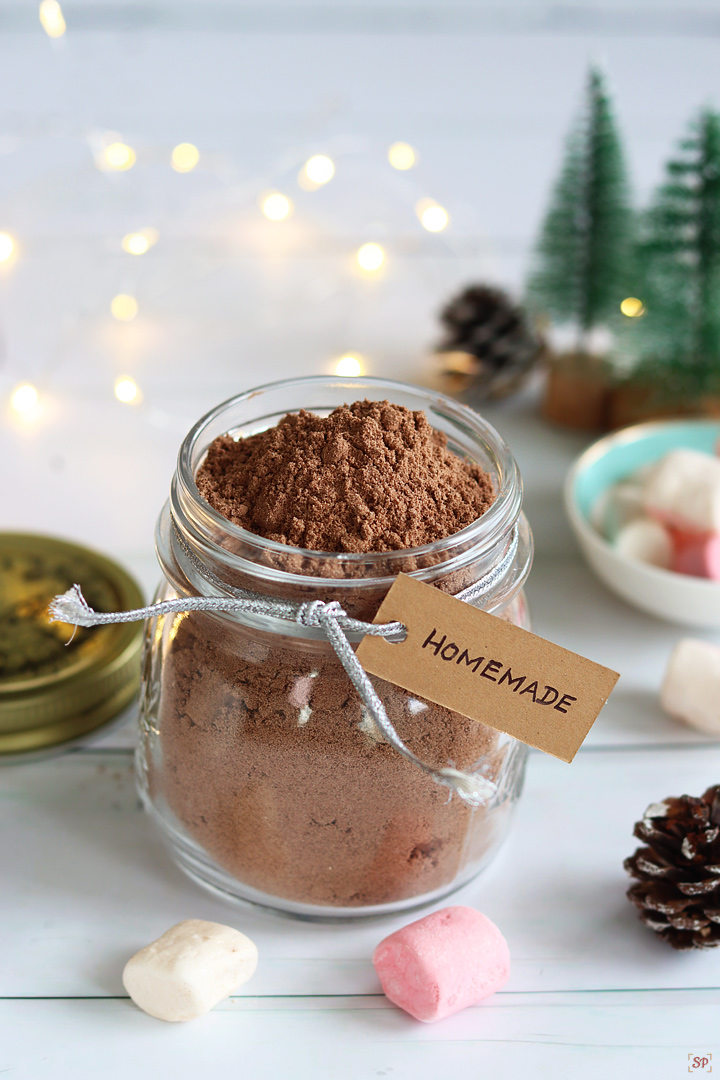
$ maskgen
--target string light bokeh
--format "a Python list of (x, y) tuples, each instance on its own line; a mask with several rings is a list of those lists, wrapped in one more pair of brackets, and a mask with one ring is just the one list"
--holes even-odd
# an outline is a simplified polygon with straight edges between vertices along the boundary
[(449, 216), (446, 210), (441, 206), (430, 199), (420, 199), (416, 205), (416, 212), (423, 227), (430, 232), (439, 232), (445, 229), (449, 222)]
[(66, 24), (61, 7), (58, 0), (42, 0), (39, 7), (39, 17), (41, 25), (50, 38), (61, 38), (66, 32)]
[[(192, 289), (192, 282), (200, 279), (200, 269), (188, 271), (188, 259), (200, 240), (188, 238), (186, 255), (180, 231), (159, 220), (160, 228), (142, 224), (141, 215), (130, 210), (143, 202), (143, 191), (163, 169), (176, 174), (193, 173), (202, 161), (202, 175), (229, 193), (227, 240), (268, 261), (262, 280), (279, 283), (289, 252), (301, 258), (304, 249), (315, 250), (330, 221), (340, 236), (345, 212), (355, 218), (355, 206), (374, 186), (374, 208), (363, 231), (384, 239), (353, 240), (351, 225), (323, 273), (308, 274), (308, 290), (325, 305), (329, 296), (339, 298), (351, 288), (347, 268), (357, 281), (376, 279), (380, 290), (393, 287), (399, 259), (406, 258), (407, 240), (398, 248), (391, 236), (413, 211), (421, 233), (446, 231), (450, 220), (448, 210), (424, 194), (418, 149), (408, 141), (370, 144), (360, 149), (342, 138), (303, 153), (300, 147), (270, 162), (255, 178), (245, 178), (238, 188), (228, 157), (212, 147), (201, 150), (193, 141), (154, 144), (132, 127), (114, 130), (109, 127), (88, 133), (91, 161), (116, 187), (107, 189), (106, 199), (119, 208), (127, 204), (124, 226), (113, 241), (97, 236), (96, 272), (104, 265), (113, 283), (96, 315), (114, 370), (110, 377), (115, 398), (125, 404), (139, 405), (145, 400), (135, 379), (123, 372), (123, 367), (150, 363), (160, 331), (156, 313), (176, 290)], [(22, 381), (22, 365), (10, 350), (17, 383), (6, 390), (14, 413), (28, 415), (37, 410), (39, 398), (33, 381)], [(38, 9), (40, 26), (48, 37), (68, 37), (66, 20), (58, 0), (43, 0)], [(343, 353), (324, 367), (344, 377), (358, 377), (373, 365), (371, 349), (363, 355), (357, 352)], [(11, 276), (25, 238), (0, 231), (0, 264)], [(42, 369), (43, 401), (50, 401), (58, 385), (55, 365), (49, 361)], [(161, 237), (173, 253), (162, 262), (145, 259)], [(231, 201), (240, 193), (245, 216), (232, 226)], [(276, 322), (261, 297), (255, 306), (258, 316)], [(255, 232), (263, 221), (283, 227)], [(113, 249), (126, 261), (113, 269)], [(139, 319), (138, 286), (143, 296), (143, 319)], [(77, 311), (86, 309), (84, 298), (78, 294)], [(395, 189), (389, 188), (393, 172), (398, 174)], [(168, 260), (178, 271), (168, 277)], [(348, 324), (344, 338), (356, 336)], [(293, 179), (300, 190), (291, 196)], [(332, 189), (329, 203), (323, 192)], [(121, 176), (133, 172), (130, 182)]]
[(292, 212), (293, 208), (291, 201), (283, 194), (277, 192), (268, 194), (263, 198), (261, 203), (262, 211), (266, 218), (272, 221), (282, 221), (289, 217)]
[(0, 262), (5, 262), (11, 258), (15, 250), (15, 243), (12, 237), (6, 233), (0, 233)]
[(392, 167), (400, 171), (405, 171), (413, 168), (417, 161), (417, 154), (413, 147), (404, 142), (396, 142), (389, 147), (388, 154), (388, 159)]
[(349, 353), (342, 356), (335, 362), (334, 373), (339, 376), (352, 378), (359, 377), (363, 374), (363, 359), (358, 355)]
[(38, 403), (39, 397), (37, 390), (33, 385), (26, 383), (16, 387), (11, 394), (10, 401), (11, 406), (15, 412), (22, 414), (29, 414), (35, 409)]
[(115, 171), (126, 171), (132, 168), (136, 161), (136, 155), (134, 150), (128, 145), (122, 142), (113, 142), (106, 146), (98, 162), (99, 167)]
[(627, 297), (620, 303), (620, 309), (623, 315), (630, 318), (635, 318), (644, 314), (646, 309), (643, 303), (639, 298), (633, 297)]
[[(127, 172), (138, 163), (134, 148), (113, 131), (101, 136), (95, 159), (100, 171)], [(299, 186), (306, 192), (319, 191), (337, 177), (336, 154), (315, 153), (305, 159), (297, 175)], [(439, 203), (426, 197), (418, 198), (414, 185), (408, 189), (407, 198), (424, 230), (441, 233), (449, 223), (449, 214)], [(273, 223), (286, 223), (298, 210), (289, 196), (281, 190), (267, 188), (258, 193), (257, 203), (264, 218)], [(387, 266), (387, 248), (375, 241), (366, 241), (354, 250), (354, 263), (360, 277), (374, 277)], [(147, 226), (125, 233), (119, 245), (125, 254), (135, 257), (146, 255), (159, 239), (159, 229)], [(109, 301), (109, 314), (115, 323), (131, 323), (137, 319), (139, 306), (134, 289), (120, 289)], [(403, 173), (416, 167), (418, 162), (417, 152), (409, 143), (397, 142), (384, 151), (379, 147), (375, 152), (379, 161), (383, 153), (393, 169)], [(169, 168), (178, 173), (191, 172), (200, 162), (200, 152), (193, 143), (178, 143), (169, 150)], [(333, 372), (344, 377), (358, 377), (366, 371), (367, 362), (360, 354), (355, 352), (342, 354), (332, 365)], [(139, 405), (144, 399), (135, 380), (126, 375), (118, 375), (113, 385), (115, 397), (125, 404)], [(27, 383), (13, 391), (12, 406), (16, 412), (31, 411), (37, 405), (37, 392)], [(16, 253), (16, 241), (9, 233), (0, 233), (0, 262), (10, 260)], [(358, 166), (351, 159), (344, 168), (343, 177), (352, 178), (352, 169)]]
[(124, 375), (117, 378), (114, 385), (114, 392), (117, 399), (124, 404), (140, 404), (142, 396), (138, 387), (134, 379), (129, 376)]
[(111, 302), (111, 313), (116, 320), (123, 322), (128, 322), (133, 320), (136, 316), (138, 312), (138, 302), (132, 295), (121, 293), (115, 296)]
[(305, 164), (303, 168), (303, 173), (306, 180), (311, 185), (318, 187), (328, 183), (333, 177), (335, 173), (335, 166), (333, 161), (328, 157), (324, 155), (314, 155)]
[(122, 247), (125, 252), (135, 255), (140, 255), (144, 254), (157, 242), (159, 235), (158, 230), (151, 228), (147, 228), (138, 232), (126, 234), (122, 240)]
[(193, 144), (187, 143), (181, 143), (174, 147), (171, 156), (171, 164), (173, 169), (177, 172), (183, 173), (192, 171), (197, 165), (200, 159), (199, 150)]
[(369, 272), (374, 272), (380, 269), (385, 259), (385, 255), (382, 247), (375, 243), (370, 242), (363, 245), (359, 248), (356, 258), (359, 266), (362, 270)]

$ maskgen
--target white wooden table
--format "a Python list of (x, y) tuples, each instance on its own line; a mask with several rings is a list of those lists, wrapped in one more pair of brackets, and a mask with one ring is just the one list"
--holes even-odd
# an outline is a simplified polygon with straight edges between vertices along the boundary
[[(707, 742), (660, 714), (656, 695), (664, 664), (680, 629), (645, 617), (611, 596), (579, 561), (560, 511), (560, 476), (583, 440), (547, 429), (535, 416), (533, 395), (487, 411), (514, 447), (523, 470), (539, 549), (529, 591), (537, 631), (622, 672), (618, 687), (572, 767), (534, 752), (512, 836), (491, 867), (452, 899), (478, 907), (499, 924), (511, 946), (513, 971), (506, 989), (486, 1003), (435, 1025), (421, 1025), (391, 1006), (382, 995), (370, 961), (373, 946), (410, 916), (349, 925), (314, 925), (223, 902), (199, 889), (175, 868), (138, 803), (133, 782), (131, 731), (119, 731), (65, 757), (7, 768), (0, 775), (2, 830), (0, 834), (0, 1075), (39, 1080), (173, 1076), (183, 1080), (215, 1073), (253, 1078), (428, 1078), (452, 1076), (672, 1078), (687, 1074), (688, 1055), (720, 1059), (720, 952), (677, 954), (641, 926), (624, 894), (628, 883), (621, 862), (636, 847), (631, 828), (648, 803), (670, 794), (699, 793), (720, 778), (720, 744)], [(205, 1018), (187, 1025), (166, 1025), (139, 1012), (124, 994), (120, 975), (126, 958), (173, 923), (192, 916), (234, 924), (257, 941), (262, 961), (249, 985)], [(126, 557), (149, 589), (156, 577), (151, 554)]]

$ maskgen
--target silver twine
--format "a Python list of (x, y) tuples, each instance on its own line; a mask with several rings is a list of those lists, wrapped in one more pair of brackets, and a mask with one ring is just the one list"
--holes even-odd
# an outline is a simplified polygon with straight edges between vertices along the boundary
[[(235, 596), (202, 596), (168, 600), (125, 612), (109, 613), (97, 612), (88, 605), (78, 584), (54, 599), (49, 606), (50, 620), (83, 627), (139, 621), (167, 614), (194, 611), (213, 611), (231, 614), (249, 613), (274, 617), (323, 630), (348, 676), (381, 734), (392, 747), (438, 783), (447, 787), (471, 807), (485, 805), (497, 792), (496, 784), (477, 773), (465, 772), (452, 767), (434, 768), (417, 757), (401, 740), (367, 674), (358, 660), (346, 634), (365, 634), (397, 639), (406, 629), (401, 622), (374, 624), (351, 618), (337, 601), (325, 602), (319, 600), (299, 603), (281, 600), (238, 589)], [(508, 571), (517, 553), (518, 537), (516, 528), (507, 552), (501, 561), (486, 575), (456, 595), (457, 599), (469, 602), (489, 592)], [(209, 580), (216, 579), (193, 559), (194, 563)]]

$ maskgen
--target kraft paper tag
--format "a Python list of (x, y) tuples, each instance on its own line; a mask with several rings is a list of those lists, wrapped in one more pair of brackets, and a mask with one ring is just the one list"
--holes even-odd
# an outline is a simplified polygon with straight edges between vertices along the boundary
[(617, 673), (406, 575), (400, 575), (389, 591), (373, 622), (401, 621), (408, 629), (405, 641), (392, 643), (380, 637), (364, 636), (356, 655), (368, 672), (442, 706), (501, 731), (570, 763), (619, 678)]

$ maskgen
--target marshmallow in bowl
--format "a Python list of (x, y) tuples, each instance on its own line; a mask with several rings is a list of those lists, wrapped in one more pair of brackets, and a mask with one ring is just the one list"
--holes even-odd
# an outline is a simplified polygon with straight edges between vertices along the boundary
[(645, 516), (643, 486), (638, 477), (617, 483), (608, 489), (597, 499), (591, 515), (592, 525), (607, 539), (613, 543), (621, 530), (641, 516)]
[(704, 452), (684, 448), (668, 452), (648, 474), (643, 485), (642, 497), (646, 511), (666, 523), (685, 530), (703, 533), (720, 532), (720, 459)]
[(598, 498), (591, 515), (592, 524), (622, 555), (680, 574), (720, 581), (720, 459), (710, 454), (692, 449), (681, 448), (671, 451), (654, 463), (643, 466), (610, 487)]
[(615, 538), (615, 547), (624, 555), (664, 569), (669, 569), (673, 563), (674, 553), (673, 543), (669, 532), (659, 522), (646, 517), (634, 520), (620, 529)]
[(672, 568), (675, 572), (720, 581), (720, 535), (716, 533), (696, 533), (673, 530), (673, 553)]

